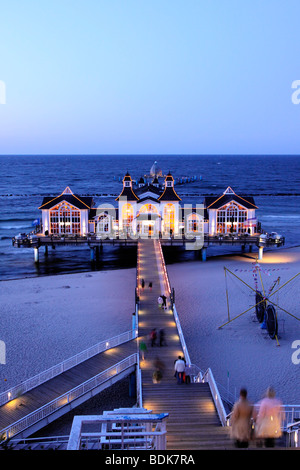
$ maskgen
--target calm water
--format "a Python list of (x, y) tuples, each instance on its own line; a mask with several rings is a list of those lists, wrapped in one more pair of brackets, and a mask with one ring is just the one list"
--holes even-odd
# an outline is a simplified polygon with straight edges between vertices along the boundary
[[(152, 156), (0, 156), (0, 279), (18, 278), (30, 276), (90, 270), (89, 250), (80, 248), (75, 251), (65, 248), (51, 251), (47, 260), (41, 255), (41, 261), (38, 267), (33, 264), (33, 250), (12, 248), (11, 238), (21, 232), (27, 232), (33, 230), (32, 221), (42, 215), (38, 209), (45, 195), (59, 195), (68, 185), (76, 195), (93, 195), (97, 206), (106, 202), (113, 204), (121, 191), (123, 174), (129, 171), (133, 179), (138, 180), (143, 174), (148, 174), (153, 163), (157, 161), (164, 175), (170, 170), (175, 179), (185, 177), (197, 177), (196, 181), (184, 184), (177, 184), (176, 190), (185, 203), (202, 203), (204, 194), (219, 195), (230, 185), (237, 194), (253, 195), (259, 210), (257, 214), (265, 231), (276, 231), (286, 236), (286, 246), (299, 245), (298, 238), (300, 231), (300, 156), (166, 156), (154, 155)], [(94, 269), (113, 269), (128, 266), (135, 266), (135, 249), (121, 250), (114, 248), (105, 247), (104, 252)], [(181, 253), (182, 259), (192, 257), (191, 253)]]

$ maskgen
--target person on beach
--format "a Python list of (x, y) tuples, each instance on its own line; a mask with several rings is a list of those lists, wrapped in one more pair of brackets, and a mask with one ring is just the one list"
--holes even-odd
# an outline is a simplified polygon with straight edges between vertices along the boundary
[(246, 448), (249, 446), (249, 442), (251, 438), (251, 429), (253, 413), (253, 405), (248, 401), (247, 396), (247, 390), (243, 387), (240, 392), (239, 400), (234, 404), (230, 419), (231, 423), (231, 436), (237, 448)]
[(181, 356), (178, 356), (178, 358), (175, 362), (175, 367), (174, 365), (175, 373), (175, 377), (177, 378), (177, 382), (178, 384), (182, 384), (183, 383), (183, 379), (185, 368), (185, 362)]
[(152, 290), (152, 282), (149, 282), (149, 289)]
[(273, 388), (269, 387), (266, 392), (266, 396), (259, 402), (258, 406), (259, 408), (256, 416), (255, 417), (255, 433), (257, 438), (263, 440), (265, 447), (274, 447), (275, 443), (275, 439), (279, 438), (282, 434), (281, 425), (284, 418), (284, 412), (282, 408), (282, 404), (280, 400), (275, 397), (275, 392)]
[(141, 286), (143, 290), (145, 286), (145, 282), (143, 278), (141, 281)]

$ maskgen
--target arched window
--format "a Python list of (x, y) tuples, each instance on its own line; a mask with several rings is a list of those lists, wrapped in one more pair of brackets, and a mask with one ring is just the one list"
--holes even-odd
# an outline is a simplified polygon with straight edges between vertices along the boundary
[(196, 213), (193, 213), (189, 215), (187, 221), (187, 226), (186, 228), (188, 232), (194, 232), (203, 233), (204, 226), (203, 225), (203, 218), (201, 217)]
[(107, 214), (104, 214), (99, 217), (97, 227), (97, 232), (108, 232), (109, 230), (109, 218)]
[(123, 205), (122, 210), (122, 215), (123, 227), (125, 228), (127, 227), (128, 229), (131, 225), (133, 220), (133, 215), (134, 213), (132, 205), (128, 203), (127, 203)]
[(158, 210), (157, 210), (156, 206), (150, 203), (146, 204), (145, 204), (139, 209), (139, 213), (153, 213), (158, 214)]
[(245, 231), (244, 227), (244, 223), (247, 218), (247, 210), (243, 207), (233, 202), (232, 202), (226, 206), (222, 207), (217, 213), (217, 233), (232, 233), (243, 232)]
[(75, 207), (65, 202), (62, 202), (50, 210), (50, 234), (80, 234), (80, 211)]
[(168, 203), (167, 203), (164, 208), (164, 214), (163, 218), (164, 222), (164, 231), (171, 232), (171, 231), (174, 232), (175, 224), (175, 208), (174, 204)]

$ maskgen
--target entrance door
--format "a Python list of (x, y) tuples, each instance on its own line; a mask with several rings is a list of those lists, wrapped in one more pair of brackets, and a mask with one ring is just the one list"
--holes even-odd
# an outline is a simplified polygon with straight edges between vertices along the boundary
[(154, 225), (150, 223), (144, 222), (143, 225), (143, 234), (145, 235), (152, 236), (154, 232)]

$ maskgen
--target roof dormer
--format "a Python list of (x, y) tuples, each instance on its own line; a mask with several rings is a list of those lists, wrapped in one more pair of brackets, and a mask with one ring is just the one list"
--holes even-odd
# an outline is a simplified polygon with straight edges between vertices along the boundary
[(129, 173), (127, 172), (123, 179), (123, 188), (127, 188), (131, 187), (132, 189), (132, 179)]

